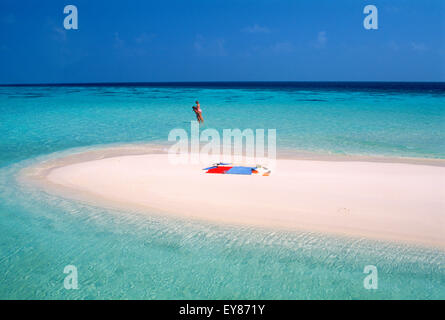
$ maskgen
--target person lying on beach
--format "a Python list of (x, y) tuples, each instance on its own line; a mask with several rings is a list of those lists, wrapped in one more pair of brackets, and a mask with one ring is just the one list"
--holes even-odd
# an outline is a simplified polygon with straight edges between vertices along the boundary
[(197, 119), (197, 120), (200, 124), (201, 122), (204, 123), (204, 121), (202, 115), (202, 111), (200, 107), (199, 101), (196, 101), (196, 106), (193, 106), (192, 108), (196, 115)]

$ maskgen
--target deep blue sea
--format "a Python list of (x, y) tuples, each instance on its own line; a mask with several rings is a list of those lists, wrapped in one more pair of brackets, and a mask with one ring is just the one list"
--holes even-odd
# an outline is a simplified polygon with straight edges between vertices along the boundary
[[(32, 86), (0, 86), (0, 299), (237, 299), (445, 299), (445, 253), (436, 249), (358, 239), (230, 226), (220, 226), (193, 221), (164, 218), (156, 214), (148, 218), (135, 212), (121, 212), (92, 206), (58, 197), (19, 182), (16, 177), (21, 169), (47, 159), (111, 144), (146, 143), (163, 143), (173, 128), (189, 128), (194, 116), (191, 107), (199, 98), (205, 120), (204, 128), (276, 129), (278, 149), (327, 154), (386, 156), (394, 157), (445, 158), (445, 83), (177, 83)], [(364, 289), (365, 265), (376, 265), (379, 273), (379, 288), (375, 290)], [(66, 290), (63, 284), (67, 264), (78, 267), (79, 290)]]

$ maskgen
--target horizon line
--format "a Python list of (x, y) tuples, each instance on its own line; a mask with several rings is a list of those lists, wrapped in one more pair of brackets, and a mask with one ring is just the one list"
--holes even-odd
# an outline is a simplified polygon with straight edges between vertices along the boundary
[(340, 81), (330, 80), (317, 80), (313, 81), (295, 80), (290, 81), (280, 80), (265, 80), (245, 81), (243, 80), (239, 81), (221, 80), (213, 81), (149, 81), (145, 82), (137, 81), (124, 82), (120, 81), (112, 82), (72, 82), (50, 83), (12, 83), (0, 84), (0, 87), (23, 86), (83, 86), (102, 85), (100, 86), (109, 85), (166, 85), (173, 84), (177, 85), (186, 84), (250, 84), (287, 83), (329, 83), (381, 83), (404, 84), (412, 83), (437, 84), (445, 84), (445, 81), (397, 81), (379, 80), (375, 81), (361, 80), (356, 81), (352, 80), (344, 80)]

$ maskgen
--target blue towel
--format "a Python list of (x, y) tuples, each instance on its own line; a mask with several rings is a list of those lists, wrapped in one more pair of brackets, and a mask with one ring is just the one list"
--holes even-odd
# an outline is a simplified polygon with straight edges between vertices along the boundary
[(248, 167), (237, 166), (233, 167), (224, 173), (227, 174), (235, 174), (250, 175), (252, 174), (252, 170), (256, 168)]

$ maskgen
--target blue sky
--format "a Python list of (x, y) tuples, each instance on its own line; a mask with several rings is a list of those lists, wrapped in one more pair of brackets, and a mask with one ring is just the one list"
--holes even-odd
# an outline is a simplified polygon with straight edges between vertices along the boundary
[[(194, 81), (445, 81), (445, 0), (282, 0), (239, 0), (171, 1), (129, 0), (125, 1), (73, 0), (55, 1), (15, 0), (0, 0), (0, 83), (64, 83), (97, 82)], [(372, 3), (378, 8), (379, 30), (366, 30), (363, 26), (363, 7)], [(78, 9), (79, 30), (65, 30), (63, 7), (68, 4), (76, 5)]]

